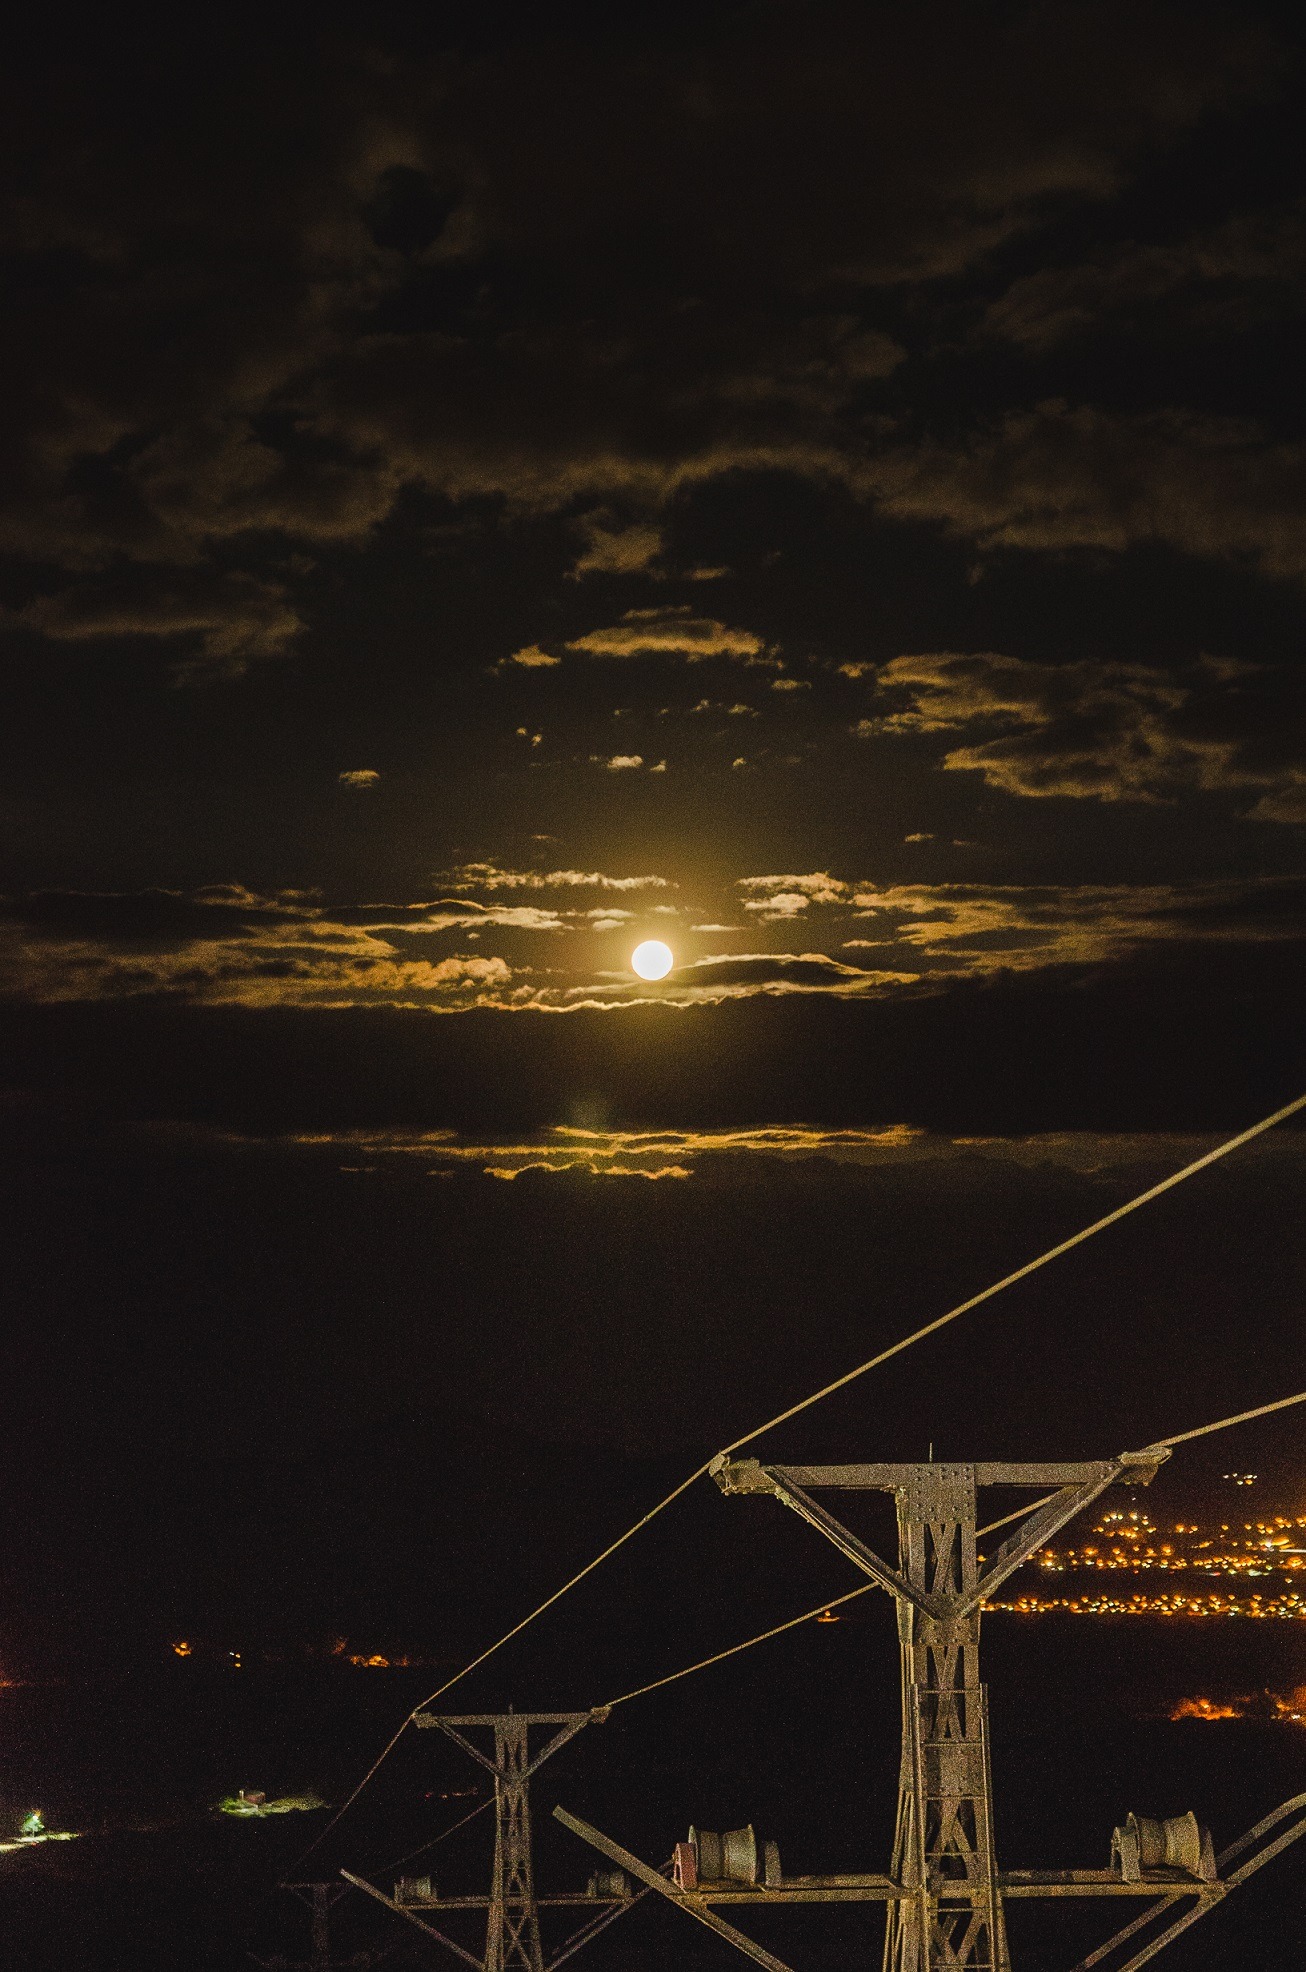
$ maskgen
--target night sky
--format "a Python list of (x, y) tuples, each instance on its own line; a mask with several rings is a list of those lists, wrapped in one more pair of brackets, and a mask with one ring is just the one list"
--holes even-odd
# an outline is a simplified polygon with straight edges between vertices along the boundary
[[(5, 49), (0, 519), (0, 1138), (6, 1227), (0, 1652), (26, 1663), (164, 1646), (175, 1632), (307, 1639), (337, 1628), (477, 1645), (685, 1464), (1306, 1088), (1306, 439), (1301, 24), (1287, 5), (318, 7), (310, 28), (278, 10), (34, 11)], [(820, 1412), (790, 1442), (831, 1457), (1101, 1456), (1301, 1386), (1302, 1138), (1284, 1129)], [(1299, 1431), (1278, 1425), (1236, 1453), (1303, 1495)], [(636, 979), (629, 954), (652, 937), (675, 954), (661, 984)], [(485, 1542), (508, 1562), (491, 1587), (477, 1572)]]

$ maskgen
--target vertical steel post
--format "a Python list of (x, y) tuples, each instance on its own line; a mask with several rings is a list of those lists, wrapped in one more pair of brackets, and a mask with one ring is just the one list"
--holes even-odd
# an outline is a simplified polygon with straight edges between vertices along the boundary
[(528, 1717), (506, 1714), (494, 1720), (496, 1829), (493, 1872), (486, 1941), (485, 1972), (513, 1972), (513, 1968), (524, 1968), (524, 1972), (544, 1972), (538, 1910), (534, 1887), (529, 1796)]
[[(287, 1972), (329, 1972), (346, 1962), (332, 1957), (329, 1912), (339, 1899), (348, 1894), (348, 1890), (335, 1882), (286, 1882), (279, 1887), (295, 1894), (310, 1909), (310, 1957), (305, 1961), (281, 1959), (257, 1962), (287, 1967)], [(374, 1962), (374, 1953), (356, 1953), (348, 1962), (352, 1966), (362, 1967)]]
[[(1006, 1972), (1009, 1964), (996, 1869), (986, 1689), (979, 1680), (979, 1606), (959, 1615), (935, 1615), (900, 1597), (898, 1605), (901, 1680), (902, 1742), (893, 1871), (915, 1894), (888, 1913), (884, 1961), (886, 1972), (941, 1972), (959, 1966), (974, 1972)], [(967, 1608), (977, 1588), (975, 1467), (961, 1464), (928, 1464), (905, 1469), (897, 1498), (901, 1576), (935, 1606)]]
[(312, 1955), (310, 1962), (314, 1972), (329, 1972), (331, 1964), (329, 1909), (332, 1901), (332, 1885), (316, 1882), (311, 1885), (312, 1899), (311, 1929), (310, 1934)]

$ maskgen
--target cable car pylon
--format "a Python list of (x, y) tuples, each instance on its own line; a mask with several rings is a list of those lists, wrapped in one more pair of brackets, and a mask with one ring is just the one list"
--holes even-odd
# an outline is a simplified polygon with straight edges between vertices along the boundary
[[(1115, 1483), (1148, 1484), (1171, 1453), (1160, 1444), (1112, 1459), (1078, 1463), (959, 1463), (782, 1466), (719, 1455), (710, 1473), (726, 1496), (769, 1495), (794, 1511), (897, 1601), (901, 1684), (901, 1742), (894, 1847), (889, 1871), (785, 1878), (774, 1843), (758, 1845), (750, 1828), (722, 1837), (694, 1831), (677, 1849), (674, 1881), (668, 1881), (606, 1835), (558, 1807), (554, 1816), (607, 1858), (720, 1934), (769, 1972), (791, 1972), (785, 1963), (719, 1915), (717, 1906), (882, 1901), (886, 1906), (884, 1972), (1012, 1972), (1004, 1909), (1011, 1899), (1075, 1897), (1146, 1898), (1151, 1906), (1075, 1968), (1133, 1972), (1306, 1831), (1306, 1795), (1285, 1803), (1217, 1858), (1208, 1834), (1190, 1814), (1162, 1822), (1131, 1814), (1115, 1834), (1110, 1867), (1074, 1870), (998, 1869), (986, 1689), (979, 1676), (979, 1621), (984, 1602), (1065, 1525)], [(888, 1491), (897, 1501), (898, 1565), (886, 1561), (813, 1496), (819, 1492)], [(977, 1552), (978, 1491), (994, 1486), (1042, 1493), (1033, 1507), (990, 1526), (1020, 1523), (983, 1562)]]
[[(489, 1895), (441, 1896), (427, 1877), (399, 1879), (391, 1896), (361, 1877), (342, 1871), (345, 1881), (376, 1899), (480, 1972), (552, 1972), (640, 1899), (644, 1892), (632, 1892), (628, 1876), (622, 1871), (595, 1874), (585, 1892), (538, 1895), (535, 1883), (529, 1783), (543, 1763), (586, 1726), (606, 1716), (602, 1710), (570, 1713), (534, 1712), (446, 1716), (420, 1710), (412, 1718), (416, 1727), (440, 1729), (495, 1780), (495, 1839)], [(470, 1951), (430, 1921), (434, 1913), (486, 1911), (486, 1930), (483, 1956)], [(546, 1958), (540, 1926), (540, 1906), (579, 1908), (591, 1914)], [(554, 1729), (532, 1755), (530, 1732), (540, 1727)], [(469, 1732), (491, 1733), (493, 1747), (478, 1745)]]
[(362, 1950), (343, 1957), (336, 1955), (332, 1946), (330, 1912), (334, 1905), (348, 1893), (348, 1887), (327, 1881), (283, 1882), (279, 1887), (297, 1896), (310, 1910), (310, 1955), (308, 1959), (290, 1959), (283, 1954), (261, 1955), (250, 1951), (248, 1955), (267, 1972), (361, 1972), (380, 1963), (389, 1953), (389, 1948)]

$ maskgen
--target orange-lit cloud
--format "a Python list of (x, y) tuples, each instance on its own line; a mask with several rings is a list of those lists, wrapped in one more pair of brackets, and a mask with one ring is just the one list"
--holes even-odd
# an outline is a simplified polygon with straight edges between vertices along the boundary
[(614, 521), (610, 513), (600, 510), (583, 517), (579, 525), (587, 546), (569, 573), (575, 578), (598, 574), (636, 575), (649, 572), (662, 554), (664, 542), (661, 527), (648, 522), (634, 522), (624, 526)]
[(370, 1157), (392, 1155), (408, 1159), (438, 1159), (445, 1168), (478, 1170), (499, 1180), (531, 1174), (689, 1179), (701, 1160), (748, 1157), (785, 1161), (821, 1158), (837, 1162), (870, 1165), (918, 1153), (926, 1141), (922, 1132), (905, 1126), (864, 1129), (825, 1130), (803, 1126), (774, 1126), (750, 1129), (626, 1131), (559, 1126), (527, 1141), (478, 1142), (461, 1140), (448, 1131), (429, 1133), (345, 1133), (331, 1138), (303, 1137), (304, 1144), (331, 1142)]
[[(530, 1173), (551, 1175), (676, 1177), (707, 1175), (737, 1159), (789, 1165), (815, 1160), (868, 1171), (962, 1161), (1034, 1171), (1060, 1170), (1099, 1182), (1110, 1177), (1136, 1183), (1194, 1161), (1219, 1139), (1201, 1134), (1068, 1131), (1026, 1136), (971, 1138), (934, 1133), (903, 1123), (861, 1128), (788, 1124), (730, 1128), (622, 1130), (561, 1125), (517, 1138), (474, 1137), (445, 1129), (308, 1132), (294, 1139), (307, 1148), (322, 1148), (374, 1160), (392, 1158), (440, 1172), (463, 1171), (507, 1179)], [(1300, 1161), (1301, 1144), (1286, 1136), (1263, 1141), (1251, 1154), (1269, 1162)]]
[(537, 645), (529, 645), (516, 650), (504, 663), (526, 670), (554, 668), (560, 664), (561, 660), (545, 651)]
[(634, 609), (627, 612), (618, 624), (589, 632), (568, 641), (568, 648), (601, 657), (673, 656), (692, 663), (717, 656), (747, 663), (767, 662), (764, 642), (755, 632), (732, 628), (714, 618), (698, 617), (687, 607)]
[(187, 572), (154, 579), (147, 594), (140, 594), (132, 578), (94, 579), (77, 588), (39, 598), (17, 614), (21, 622), (55, 641), (78, 642), (143, 639), (166, 642), (187, 653), (173, 664), (178, 683), (193, 684), (239, 677), (254, 661), (283, 655), (305, 627), (283, 583), (236, 574), (219, 577)]
[(1040, 553), (1091, 550), (1117, 555), (1141, 543), (1161, 544), (1190, 555), (1248, 562), (1270, 577), (1297, 581), (1306, 576), (1306, 448), (1298, 440), (1278, 438), (1257, 421), (1167, 409), (1130, 415), (1057, 400), (1010, 413), (959, 442), (933, 440), (889, 450), (863, 467), (866, 490), (874, 493), (882, 511), (904, 519), (936, 523), (987, 551), (1013, 549)]
[(451, 871), (442, 873), (441, 880), (453, 889), (496, 891), (502, 889), (564, 890), (589, 888), (614, 891), (661, 890), (673, 887), (665, 877), (653, 874), (617, 876), (602, 872), (559, 869), (548, 871), (525, 871), (506, 869), (490, 862), (465, 863)]
[(738, 879), (738, 887), (749, 893), (742, 908), (768, 921), (790, 919), (803, 913), (812, 905), (840, 904), (847, 901), (852, 893), (852, 886), (832, 877), (826, 871), (802, 875), (778, 875), (752, 876)]
[[(260, 896), (239, 885), (214, 885), (189, 893), (158, 890), (125, 895), (48, 892), (0, 900), (0, 988), (36, 1001), (166, 994), (204, 1001), (265, 1005), (429, 1003), (434, 1010), (493, 1005), (508, 1010), (617, 1009), (643, 999), (685, 1007), (758, 995), (824, 994), (844, 998), (908, 991), (946, 980), (1103, 962), (1176, 942), (1243, 948), (1300, 942), (1303, 880), (1294, 878), (1164, 885), (875, 885), (818, 872), (745, 878), (730, 887), (778, 942), (778, 949), (735, 953), (679, 947), (676, 970), (652, 987), (638, 981), (599, 943), (649, 916), (682, 917), (677, 905), (639, 901), (641, 890), (666, 890), (666, 879), (606, 877), (598, 872), (511, 873), (487, 865), (481, 896), (466, 894), (482, 880), (466, 875), (464, 893), (411, 904), (333, 904), (297, 890)], [(811, 939), (810, 914), (819, 913), (834, 950), (786, 949), (786, 940)], [(546, 892), (530, 902), (504, 899), (502, 890)], [(696, 919), (701, 938), (730, 919)], [(582, 902), (585, 889), (597, 890), (605, 903)], [(445, 939), (476, 950), (447, 951)]]
[(1256, 819), (1289, 822), (1306, 818), (1306, 748), (1279, 698), (1258, 696), (1256, 668), (1234, 662), (1205, 659), (1181, 672), (1107, 661), (1043, 664), (992, 652), (896, 656), (877, 669), (876, 710), (854, 728), (861, 737), (976, 735), (964, 745), (948, 740), (940, 764), (946, 771), (977, 772), (993, 787), (1022, 798), (1054, 796), (1157, 803), (1189, 790), (1255, 797), (1251, 812)]

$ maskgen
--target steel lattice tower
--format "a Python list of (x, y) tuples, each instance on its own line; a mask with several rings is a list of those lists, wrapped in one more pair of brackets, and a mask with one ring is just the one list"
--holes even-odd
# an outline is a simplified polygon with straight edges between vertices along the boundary
[[(529, 1783), (533, 1774), (557, 1750), (593, 1719), (592, 1713), (507, 1713), (448, 1717), (419, 1711), (414, 1720), (418, 1727), (438, 1727), (495, 1778), (495, 1847), (488, 1909), (483, 1972), (544, 1972), (538, 1901), (534, 1881)], [(462, 1728), (492, 1730), (493, 1754), (476, 1745)], [(532, 1757), (530, 1749), (531, 1729), (542, 1725), (556, 1728)]]
[[(783, 1960), (718, 1914), (721, 1907), (883, 1902), (887, 1909), (883, 1972), (1010, 1972), (1003, 1903), (1012, 1898), (1138, 1897), (1149, 1905), (1076, 1966), (1137, 1970), (1268, 1861), (1306, 1834), (1306, 1794), (1283, 1803), (1218, 1855), (1192, 1814), (1162, 1822), (1134, 1816), (1115, 1832), (1110, 1867), (997, 1870), (986, 1692), (978, 1674), (981, 1607), (1009, 1577), (1112, 1484), (1146, 1485), (1170, 1454), (1166, 1444), (1098, 1461), (780, 1466), (719, 1455), (708, 1470), (726, 1495), (769, 1495), (793, 1510), (897, 1601), (902, 1729), (895, 1842), (891, 1871), (785, 1876), (775, 1847), (759, 1872), (752, 1828), (745, 1829), (752, 1864), (702, 1873), (694, 1840), (678, 1846), (674, 1880), (559, 1805), (554, 1818), (635, 1879), (728, 1941), (767, 1972), (791, 1972)], [(814, 1492), (891, 1492), (897, 1508), (898, 1564), (894, 1566), (813, 1497)], [(1044, 1497), (977, 1529), (977, 1494), (985, 1487), (1040, 1492)], [(1001, 1528), (1011, 1530), (981, 1559), (975, 1541)], [(1150, 1830), (1148, 1858), (1142, 1857), (1138, 1827)], [(1132, 1865), (1121, 1842), (1133, 1831)]]
[[(495, 1842), (489, 1895), (439, 1895), (428, 1878), (401, 1880), (392, 1897), (350, 1871), (341, 1872), (346, 1881), (396, 1913), (479, 1972), (552, 1972), (641, 1900), (642, 1891), (633, 1894), (625, 1876), (592, 1879), (587, 1890), (537, 1895), (534, 1879), (529, 1782), (544, 1762), (587, 1725), (607, 1718), (606, 1708), (577, 1713), (543, 1712), (442, 1716), (421, 1709), (411, 1716), (416, 1727), (440, 1729), (494, 1778)], [(477, 1956), (434, 1924), (433, 1916), (487, 1912), (484, 1956)], [(540, 1905), (585, 1911), (583, 1922), (545, 1958), (541, 1935)], [(493, 1751), (472, 1741), (467, 1731), (488, 1729), (493, 1734)], [(531, 1753), (531, 1731), (537, 1727), (555, 1728)]]
[[(926, 1972), (927, 1968), (967, 1967), (976, 1972), (1007, 1972), (1008, 1958), (995, 1855), (986, 1690), (979, 1680), (979, 1605), (961, 1617), (933, 1615), (901, 1596), (898, 1600), (902, 1711), (902, 1752), (892, 1873), (917, 1894), (910, 1900), (890, 1906), (884, 1957), (886, 1972)], [(940, 1464), (913, 1467), (897, 1498), (901, 1574), (906, 1582), (937, 1604), (971, 1603), (977, 1580), (974, 1466)]]
[(333, 1954), (330, 1930), (330, 1913), (335, 1904), (349, 1892), (337, 1882), (284, 1882), (281, 1888), (296, 1895), (311, 1910), (310, 1957), (306, 1959), (289, 1959), (282, 1955), (261, 1956), (251, 1951), (249, 1955), (269, 1972), (358, 1972), (379, 1962), (385, 1952), (367, 1950), (356, 1952), (348, 1957), (338, 1957)]
[[(902, 1891), (889, 1905), (883, 1963), (886, 1972), (1009, 1972), (1002, 1892), (995, 1856), (987, 1694), (978, 1674), (981, 1603), (1061, 1527), (1112, 1484), (1127, 1478), (1147, 1482), (1167, 1454), (1151, 1450), (1089, 1465), (941, 1463), (768, 1468), (755, 1461), (721, 1462), (714, 1475), (726, 1493), (769, 1493), (794, 1510), (896, 1598), (900, 1652), (902, 1740), (892, 1874)], [(894, 1568), (814, 1499), (808, 1489), (891, 1492), (896, 1500), (899, 1558)], [(977, 1489), (981, 1487), (1052, 1488), (980, 1569), (977, 1553)]]
[(534, 1888), (528, 1778), (528, 1744), (529, 1722), (526, 1716), (508, 1715), (495, 1720), (496, 1836), (485, 1958), (485, 1972), (511, 1972), (511, 1968), (525, 1968), (525, 1972), (544, 1972), (538, 1910)]

